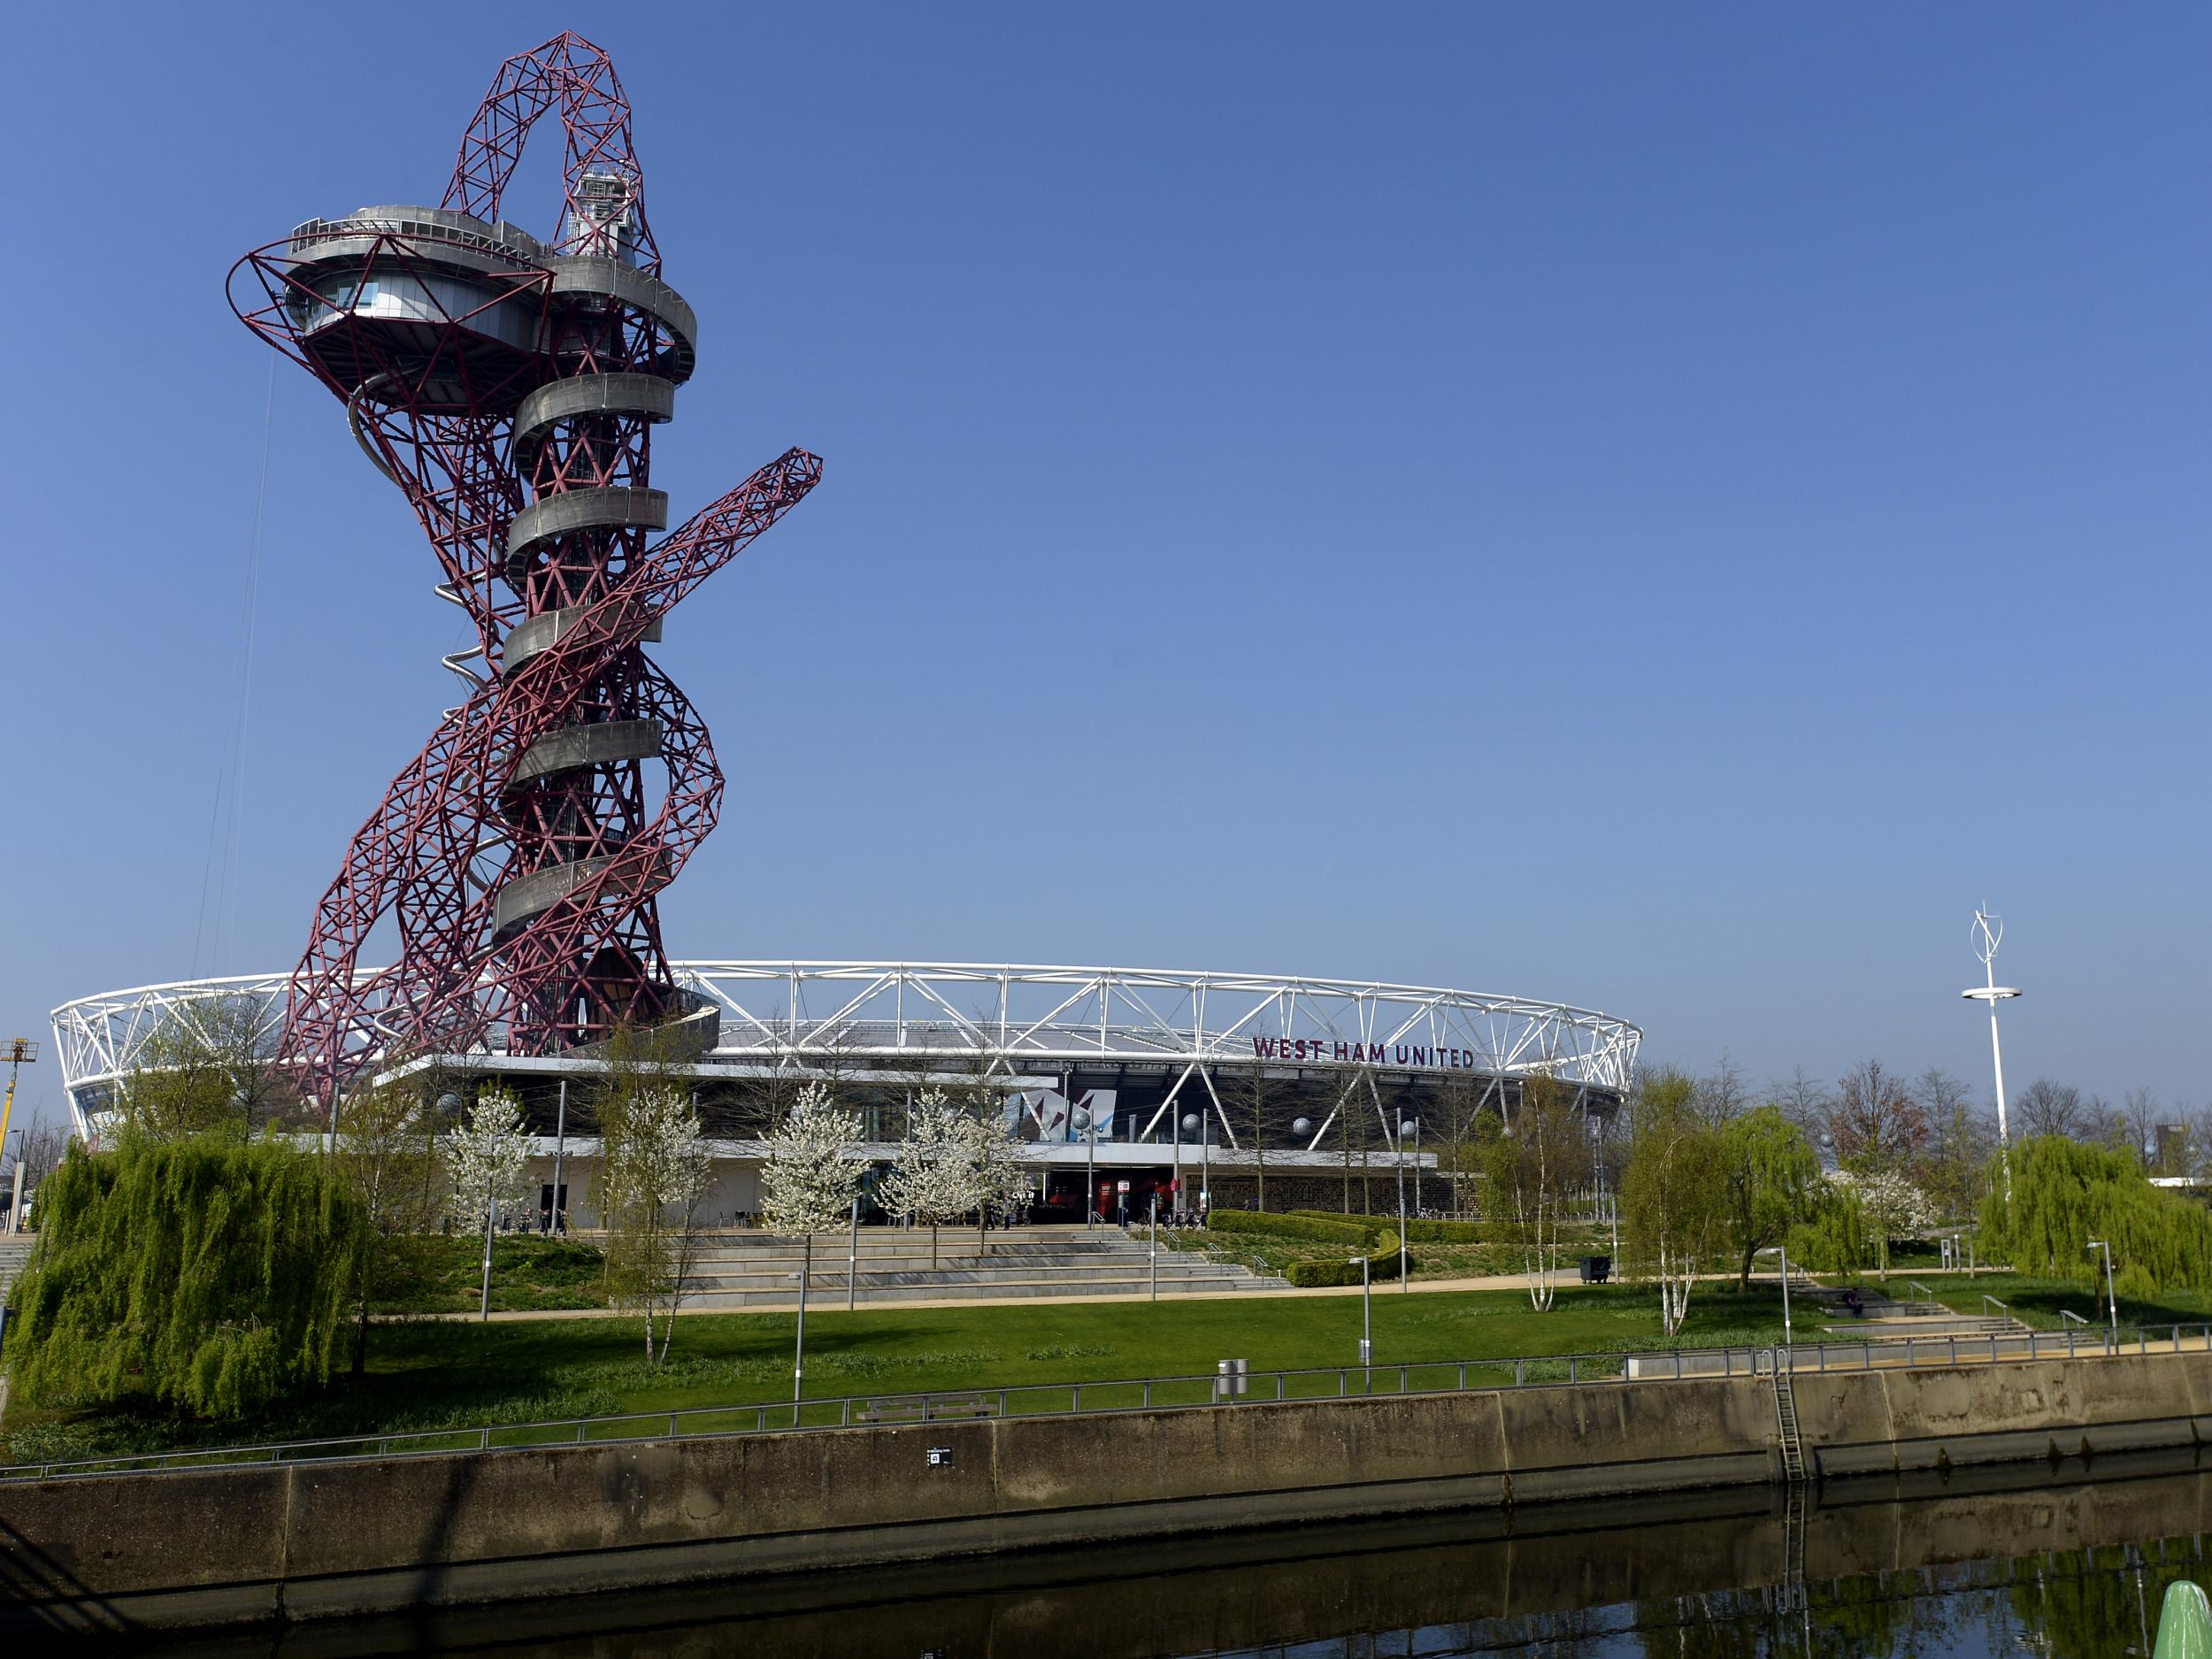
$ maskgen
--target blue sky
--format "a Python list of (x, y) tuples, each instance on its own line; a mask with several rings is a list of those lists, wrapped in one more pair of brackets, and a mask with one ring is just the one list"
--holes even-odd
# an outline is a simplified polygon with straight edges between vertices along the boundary
[[(674, 616), (660, 658), (707, 716), (731, 784), (721, 826), (664, 906), (678, 955), (1047, 961), (1296, 972), (1513, 991), (1598, 1007), (1642, 1024), (1649, 1057), (1829, 1077), (1866, 1056), (1986, 1079), (1967, 924), (1985, 896), (2008, 915), (2008, 1074), (2203, 1100), (2206, 548), (2212, 511), (2206, 14), (2178, 7), (562, 7), (43, 8), (15, 25), (24, 145), (6, 287), (19, 356), (0, 415), (12, 462), (2, 1018), (28, 1035), (60, 1000), (147, 980), (289, 966), (347, 837), (452, 695), (436, 657), (461, 641), (413, 520), (347, 439), (339, 407), (288, 364), (275, 377), (237, 843), (201, 901), (230, 723), (271, 365), (221, 298), (230, 263), (310, 215), (441, 196), (459, 134), (501, 58), (572, 26), (611, 50), (631, 94), (667, 277), (703, 314), (702, 365), (657, 446), (655, 479), (684, 513), (795, 442), (826, 457), (817, 495)], [(510, 213), (551, 231), (554, 146), (539, 145)]]

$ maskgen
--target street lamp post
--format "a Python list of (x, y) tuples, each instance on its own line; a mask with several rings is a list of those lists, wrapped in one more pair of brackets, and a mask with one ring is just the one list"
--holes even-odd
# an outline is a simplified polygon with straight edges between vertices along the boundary
[(1193, 1113), (1181, 1119), (1184, 1132), (1199, 1135), (1202, 1153), (1202, 1171), (1199, 1212), (1201, 1225), (1204, 1225), (1210, 1201), (1210, 1122), (1201, 1114)]
[(480, 1310), (480, 1322), (488, 1322), (488, 1302), (493, 1268), (493, 1238), (495, 1212), (495, 1200), (493, 1179), (488, 1175), (484, 1248), (481, 1267), (481, 1298)]
[(1172, 1171), (1171, 1215), (1184, 1207), (1184, 1190), (1181, 1185), (1180, 1151), (1182, 1115), (1174, 1110), (1174, 1103), (1171, 1099), (1168, 1103), (1170, 1109), (1169, 1118), (1171, 1128)]
[(2114, 1286), (2111, 1250), (2108, 1242), (2091, 1239), (2087, 1243), (2087, 1248), (2103, 1252), (2109, 1324), (2116, 1348), (2118, 1336), (2116, 1311), (2116, 1296)]
[(1398, 1191), (1401, 1251), (1400, 1273), (1402, 1293), (1409, 1292), (1409, 1252), (1407, 1239), (1408, 1215), (1405, 1186), (1405, 1141), (1409, 1136), (1414, 1140), (1416, 1148), (1416, 1165), (1417, 1171), (1419, 1125), (1417, 1119), (1401, 1119), (1398, 1125)]
[(1073, 1109), (1071, 1118), (1075, 1126), (1084, 1133), (1087, 1149), (1085, 1209), (1087, 1232), (1094, 1225), (1099, 1218), (1094, 1169), (1095, 1138), (1095, 1119), (1089, 1109), (1079, 1106)]
[[(1783, 1309), (1785, 1318), (1785, 1346), (1793, 1346), (1793, 1333), (1787, 1275), (1786, 1246), (1777, 1246), (1768, 1248), (1778, 1254), (1780, 1271)], [(1763, 1255), (1768, 1253), (1768, 1249), (1761, 1249), (1758, 1254)]]
[(1998, 1018), (1999, 1002), (2022, 995), (2020, 988), (1997, 986), (1993, 977), (1993, 961), (2002, 937), (2002, 918), (1983, 909), (1977, 911), (1974, 925), (1977, 954), (1985, 964), (1986, 982), (1983, 987), (1971, 987), (1961, 993), (1964, 999), (1985, 1002), (1989, 1010), (2000, 1145), (2008, 1204), (2011, 1198), (2008, 1131)]
[[(1350, 1260), (1361, 1267), (1363, 1295), (1363, 1335), (1359, 1344), (1359, 1362), (1363, 1370), (1371, 1370), (1372, 1363), (1371, 1339), (1371, 1256), (1363, 1255)], [(1371, 1372), (1366, 1379), (1371, 1392)]]
[(21, 1231), (21, 1212), (25, 1174), (24, 1133), (19, 1127), (0, 1136), (0, 1156), (4, 1156), (5, 1143), (12, 1140), (15, 1148), (15, 1159), (5, 1232), (12, 1234)]

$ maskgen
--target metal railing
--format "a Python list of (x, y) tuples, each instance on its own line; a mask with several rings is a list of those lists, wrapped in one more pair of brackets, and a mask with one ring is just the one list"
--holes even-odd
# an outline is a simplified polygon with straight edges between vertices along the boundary
[(1112, 1414), (1164, 1409), (1239, 1409), (1250, 1404), (1609, 1383), (1770, 1377), (1785, 1368), (1790, 1374), (2132, 1353), (2212, 1352), (2212, 1323), (2096, 1333), (2029, 1330), (1796, 1346), (1589, 1353), (1251, 1371), (1225, 1394), (1220, 1373), (818, 1399), (802, 1402), (701, 1407), (457, 1428), (430, 1429), (0, 1465), (0, 1482), (544, 1448), (1010, 1417)]

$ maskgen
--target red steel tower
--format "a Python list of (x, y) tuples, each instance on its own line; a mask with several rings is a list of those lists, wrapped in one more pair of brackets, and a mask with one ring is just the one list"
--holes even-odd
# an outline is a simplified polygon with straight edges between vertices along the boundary
[[(479, 643), (445, 660), (469, 687), (354, 838), (291, 980), (283, 1052), (324, 1104), (366, 1066), (415, 1053), (486, 1048), (539, 1055), (595, 1042), (620, 1025), (690, 1021), (711, 1042), (712, 1013), (685, 1005), (664, 953), (656, 898), (714, 824), (723, 784), (703, 724), (644, 651), (674, 605), (818, 482), (819, 459), (793, 449), (666, 535), (667, 495), (649, 484), (651, 435), (694, 367), (698, 327), (690, 307), (662, 279), (625, 96), (605, 52), (567, 32), (504, 64), (467, 131), (442, 206), (369, 206), (337, 220), (311, 219), (234, 268), (231, 300), (244, 323), (332, 390), (367, 457), (406, 495), (443, 568), (436, 593), (467, 613)], [(554, 240), (543, 242), (501, 218), (503, 195), (529, 131), (551, 112), (566, 138), (563, 211)], [(387, 918), (396, 926), (396, 956), (373, 972), (360, 960)], [(656, 800), (649, 765), (665, 772)]]

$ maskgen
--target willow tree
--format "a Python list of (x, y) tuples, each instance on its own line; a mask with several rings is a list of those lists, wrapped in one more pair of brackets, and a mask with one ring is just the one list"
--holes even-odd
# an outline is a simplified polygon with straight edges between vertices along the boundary
[(115, 1150), (95, 1154), (75, 1146), (41, 1189), (41, 1234), (10, 1302), (9, 1378), (19, 1398), (38, 1405), (109, 1404), (135, 1397), (215, 1420), (250, 1417), (286, 1394), (326, 1383), (340, 1353), (342, 1324), (357, 1280), (366, 1225), (359, 1203), (326, 1160), (267, 1140), (243, 1144), (209, 1135), (169, 1143), (129, 1134)]
[(1724, 1187), (1726, 1224), (1738, 1262), (1740, 1290), (1747, 1290), (1755, 1261), (1760, 1252), (1782, 1243), (1795, 1226), (1812, 1218), (1819, 1201), (1822, 1172), (1818, 1157), (1801, 1129), (1770, 1103), (1732, 1118), (1719, 1130), (1718, 1154)]
[(2119, 1289), (2134, 1296), (2212, 1287), (2212, 1217), (2196, 1202), (2153, 1186), (2132, 1155), (2089, 1147), (2061, 1136), (2042, 1136), (2013, 1144), (2009, 1202), (1995, 1180), (1982, 1207), (1980, 1244), (1985, 1259), (2005, 1262), (2017, 1272), (2066, 1278), (2103, 1294), (2101, 1258), (2087, 1248), (2092, 1238), (2108, 1242)]

